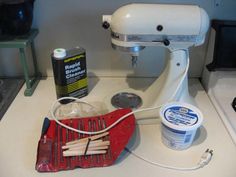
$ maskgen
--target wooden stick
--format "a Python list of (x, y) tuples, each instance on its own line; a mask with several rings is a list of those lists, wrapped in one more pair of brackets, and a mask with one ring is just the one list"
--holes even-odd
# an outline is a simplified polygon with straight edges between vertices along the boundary
[[(105, 146), (109, 146), (110, 145), (110, 141), (107, 141), (98, 140), (90, 142), (89, 147), (94, 147)], [(63, 146), (62, 149), (70, 149), (75, 148), (79, 149), (78, 148), (86, 147), (86, 145), (88, 144), (84, 143), (81, 145), (82, 144), (76, 145), (77, 144), (73, 145), (69, 146), (70, 147), (66, 146)]]
[[(103, 145), (105, 146), (98, 146), (92, 147), (88, 147), (88, 151), (93, 150), (101, 150), (108, 149), (109, 146)], [(67, 151), (80, 151), (81, 149), (81, 151), (85, 150), (85, 149), (84, 145), (83, 147), (77, 147), (66, 150)]]
[(70, 145), (79, 143), (83, 142), (87, 142), (88, 138), (92, 139), (90, 140), (92, 141), (103, 137), (108, 135), (110, 133), (108, 132), (104, 132), (104, 133), (96, 135), (89, 137), (84, 138), (72, 141), (66, 143), (66, 145)]
[[(79, 156), (84, 155), (84, 151), (64, 151), (63, 154), (64, 157), (73, 156)], [(104, 154), (108, 151), (104, 150), (93, 150), (95, 151), (90, 150), (92, 151), (87, 151), (86, 155), (99, 154)]]
[(98, 150), (105, 150), (109, 148), (109, 146), (98, 146), (96, 147), (89, 147), (88, 151), (89, 149), (89, 151)]
[[(88, 141), (88, 138), (87, 141), (81, 142), (74, 144), (70, 145), (62, 146), (62, 149), (67, 149), (75, 147), (86, 146), (86, 145)], [(90, 144), (94, 144), (104, 142), (101, 140), (94, 140), (96, 141), (91, 141)]]

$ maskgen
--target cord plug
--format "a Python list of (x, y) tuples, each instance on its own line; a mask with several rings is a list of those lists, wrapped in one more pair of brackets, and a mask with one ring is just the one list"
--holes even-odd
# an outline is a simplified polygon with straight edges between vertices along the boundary
[(199, 164), (200, 167), (204, 167), (206, 165), (211, 161), (213, 154), (213, 150), (207, 149), (203, 154), (201, 157), (201, 158), (198, 164)]

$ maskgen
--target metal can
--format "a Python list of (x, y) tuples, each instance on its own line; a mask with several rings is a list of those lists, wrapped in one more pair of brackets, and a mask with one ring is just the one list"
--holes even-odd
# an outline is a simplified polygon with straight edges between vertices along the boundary
[(82, 47), (78, 47), (68, 50), (62, 49), (64, 48), (59, 48), (54, 50), (52, 55), (51, 55), (53, 71), (56, 90), (57, 98), (66, 97), (70, 96), (71, 97), (75, 97), (80, 98), (86, 96), (88, 93), (87, 73), (86, 64), (86, 54), (85, 49), (81, 48)]

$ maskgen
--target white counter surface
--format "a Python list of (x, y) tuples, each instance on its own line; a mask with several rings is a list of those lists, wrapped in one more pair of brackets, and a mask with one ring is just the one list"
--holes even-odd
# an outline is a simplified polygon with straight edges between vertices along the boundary
[[(54, 173), (38, 173), (35, 168), (37, 145), (41, 132), (42, 124), (44, 117), (47, 116), (49, 109), (56, 97), (53, 78), (49, 78), (41, 81), (32, 97), (24, 97), (23, 93), (24, 89), (23, 87), (18, 95), (4, 116), (0, 124), (0, 137), (1, 143), (0, 150), (0, 177), (30, 177), (47, 176), (64, 177), (68, 176), (73, 177), (92, 177), (90, 176), (102, 177), (106, 176), (113, 177), (129, 177), (133, 176), (138, 177), (151, 177), (155, 176), (166, 177), (236, 177), (236, 148), (227, 131), (204, 90), (202, 88), (198, 80), (191, 80), (190, 85), (190, 90), (196, 101), (204, 116), (204, 122), (197, 137), (192, 146), (188, 150), (180, 151), (176, 151), (169, 149), (162, 144), (160, 140), (160, 123), (146, 124), (138, 125), (136, 133), (129, 145), (134, 152), (152, 161), (156, 161), (168, 165), (183, 167), (190, 167), (196, 165), (202, 154), (207, 148), (214, 149), (214, 155), (212, 161), (204, 168), (194, 171), (189, 171), (185, 172), (165, 169), (151, 165), (141, 160), (130, 154), (124, 152), (119, 160), (112, 166), (103, 168), (77, 169), (69, 171), (65, 171)], [(132, 79), (128, 81), (124, 78), (94, 78), (90, 80), (90, 90), (89, 95), (83, 99), (90, 102), (100, 102), (106, 107), (107, 94), (122, 88), (128, 88), (128, 83), (134, 83), (139, 86), (145, 85), (147, 79)]]

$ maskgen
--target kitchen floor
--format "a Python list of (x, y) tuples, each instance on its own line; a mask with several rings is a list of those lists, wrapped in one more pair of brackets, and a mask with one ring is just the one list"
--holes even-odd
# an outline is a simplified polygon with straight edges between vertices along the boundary
[[(203, 126), (199, 130), (193, 144), (189, 149), (182, 151), (176, 151), (168, 148), (161, 142), (160, 123), (157, 115), (154, 115), (156, 121), (147, 123), (137, 121), (136, 131), (128, 146), (133, 152), (151, 161), (157, 162), (168, 165), (182, 167), (188, 167), (195, 166), (198, 162), (203, 152), (208, 148), (213, 149), (214, 153), (212, 160), (207, 166), (198, 170), (185, 172), (161, 168), (148, 163), (132, 155), (125, 151), (115, 164), (109, 167), (85, 169), (77, 169), (69, 171), (58, 172), (53, 174), (49, 173), (38, 173), (35, 168), (38, 141), (40, 137), (43, 121), (46, 116), (50, 117), (49, 110), (56, 97), (53, 78), (51, 77), (41, 80), (32, 97), (25, 97), (24, 94), (25, 85), (21, 90), (11, 105), (0, 123), (0, 138), (1, 142), (0, 161), (0, 177), (16, 177), (20, 176), (29, 177), (49, 176), (62, 177), (68, 176), (73, 177), (83, 176), (84, 177), (94, 176), (99, 177), (109, 176), (118, 177), (124, 176), (125, 177), (134, 176), (138, 177), (149, 176), (157, 176), (168, 177), (172, 176), (181, 177), (211, 177), (209, 176), (220, 177), (224, 176), (231, 177), (236, 177), (236, 172), (235, 168), (236, 160), (236, 148), (226, 128), (211, 102), (208, 96), (197, 79), (191, 79), (189, 83), (190, 92), (204, 116)], [(120, 90), (130, 88), (144, 90), (153, 82), (153, 79), (137, 78), (128, 79), (126, 78), (89, 78), (89, 95), (82, 99), (94, 105), (104, 113), (111, 110), (109, 97)]]

